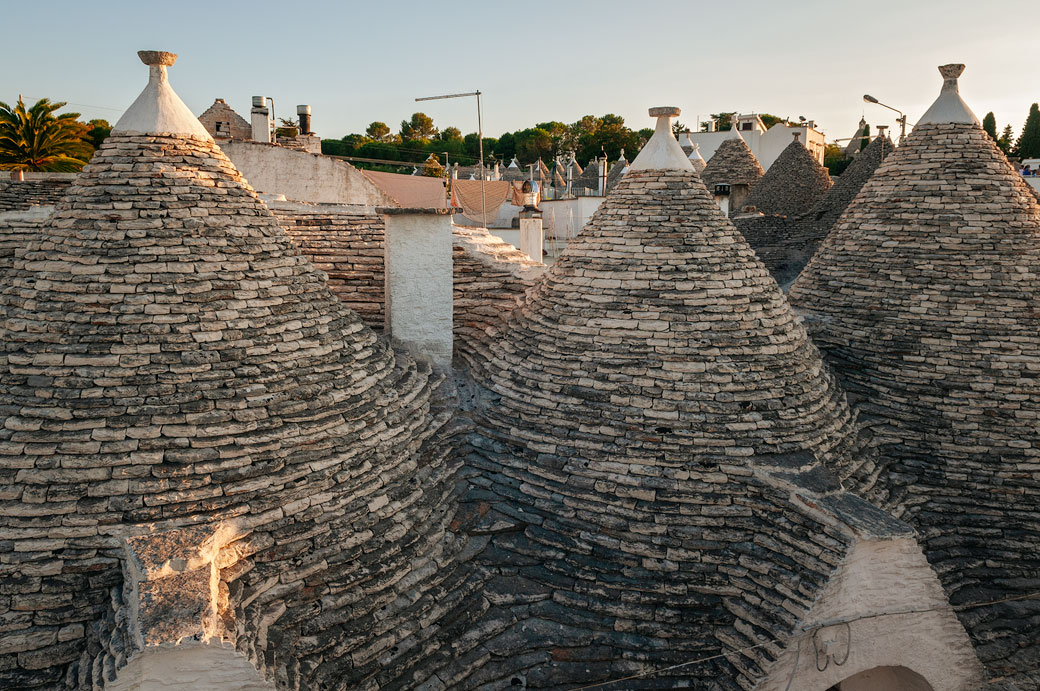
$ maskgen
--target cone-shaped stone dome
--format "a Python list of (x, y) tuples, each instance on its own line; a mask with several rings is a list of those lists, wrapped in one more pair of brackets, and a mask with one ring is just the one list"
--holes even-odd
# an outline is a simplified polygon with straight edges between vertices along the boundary
[(825, 194), (832, 184), (828, 173), (802, 143), (795, 139), (781, 153), (753, 188), (744, 202), (744, 206), (754, 206), (758, 211), (767, 215), (779, 215), (793, 217), (807, 211)]
[[(509, 565), (531, 564), (500, 598), (517, 606), (551, 596), (550, 601), (515, 616), (540, 619), (524, 626), (522, 650), (536, 666), (535, 651), (552, 647), (554, 659), (582, 659), (582, 669), (553, 663), (551, 679), (578, 682), (617, 673), (628, 655), (656, 663), (742, 646), (752, 628), (771, 638), (784, 638), (792, 623), (777, 605), (779, 592), (798, 581), (800, 611), (832, 568), (824, 564), (846, 549), (841, 536), (821, 552), (801, 530), (789, 531), (789, 517), (820, 527), (787, 491), (770, 484), (780, 475), (807, 491), (833, 492), (838, 487), (824, 465), (845, 466), (853, 436), (846, 402), (772, 278), (708, 194), (666, 125), (653, 136), (671, 138), (651, 148), (661, 168), (633, 166), (493, 342), (474, 375), (484, 388), (481, 434), (474, 440), (482, 525), (500, 534), (491, 550)], [(770, 652), (758, 651), (746, 657), (654, 676), (661, 689), (685, 679), (723, 676), (738, 686), (761, 676)], [(771, 575), (756, 584), (734, 575), (751, 562)], [(744, 558), (729, 550), (737, 542), (773, 545)], [(590, 664), (589, 644), (608, 647)]]
[[(0, 563), (4, 580), (17, 568), (28, 617), (6, 624), (2, 653), (17, 652), (18, 668), (3, 661), (3, 686), (50, 688), (67, 675), (79, 689), (124, 664), (136, 647), (124, 629), (132, 603), (119, 604), (121, 539), (192, 525), (221, 556), (220, 602), (205, 634), (231, 639), (271, 676), (285, 677), (287, 665), (305, 685), (324, 686), (324, 674), (361, 683), (382, 663), (343, 627), (366, 618), (373, 637), (403, 638), (394, 601), (423, 602), (419, 573), (430, 574), (447, 518), (441, 500), (452, 483), (443, 455), (418, 461), (417, 448), (435, 430), (428, 410), (432, 387), (429, 369), (397, 356), (330, 293), (323, 275), (305, 259), (212, 139), (160, 118), (157, 126), (174, 132), (123, 131), (109, 136), (39, 234), (0, 282), (0, 476), (3, 480), (0, 527), (19, 559)], [(298, 641), (303, 627), (340, 651), (334, 660)], [(366, 581), (334, 615), (345, 583)], [(184, 598), (211, 596), (207, 571), (202, 593), (183, 592)], [(160, 614), (159, 623), (178, 616), (176, 610)]]
[[(1002, 599), (1040, 590), (1040, 370), (1040, 205), (1000, 150), (979, 125), (966, 116), (947, 73), (938, 103), (864, 186), (791, 289), (791, 300), (813, 323), (814, 336), (850, 389), (863, 396), (862, 407), (885, 423), (891, 469), (882, 479), (897, 506), (919, 527), (927, 555), (941, 577), (954, 605)], [(1034, 600), (969, 610), (960, 615), (992, 672), (1010, 675), (1028, 669), (1039, 680), (1040, 605)]]
[(828, 234), (865, 184), (881, 164), (884, 159), (894, 151), (894, 143), (886, 136), (878, 136), (859, 152), (852, 162), (807, 214), (797, 219), (793, 232), (800, 242), (804, 242), (808, 259), (814, 254), (819, 245)]
[(738, 131), (736, 136), (728, 137), (719, 145), (701, 173), (701, 178), (709, 189), (718, 184), (740, 184), (751, 185), (757, 182), (764, 174), (764, 170), (741, 136)]

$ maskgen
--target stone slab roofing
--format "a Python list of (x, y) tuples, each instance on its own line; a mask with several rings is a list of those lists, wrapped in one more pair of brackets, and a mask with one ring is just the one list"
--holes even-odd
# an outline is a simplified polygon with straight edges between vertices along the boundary
[(11, 180), (0, 180), (0, 212), (25, 210), (33, 206), (47, 206), (55, 204), (64, 195), (74, 176), (70, 174), (52, 174), (43, 179)]
[(890, 138), (878, 136), (860, 151), (853, 161), (835, 181), (833, 185), (808, 212), (795, 219), (791, 235), (802, 247), (805, 258), (798, 270), (800, 271), (812, 256), (848, 206), (855, 198), (866, 182), (886, 157), (894, 151), (895, 147)]
[[(954, 605), (996, 601), (989, 606), (967, 610), (960, 615), (989, 671), (1032, 690), (1040, 686), (1040, 603), (1034, 596), (1040, 589), (1040, 316), (1040, 205), (994, 142), (966, 113), (958, 96), (947, 118), (935, 116), (920, 124), (869, 179), (791, 289), (791, 300), (810, 322), (815, 339), (859, 403), (857, 407), (878, 421), (888, 444), (883, 451), (888, 466), (879, 482), (888, 504), (918, 528), (924, 548)], [(951, 100), (956, 88), (944, 67), (943, 101)]]
[(764, 170), (742, 138), (738, 136), (725, 139), (719, 146), (701, 173), (701, 177), (704, 183), (709, 189), (718, 184), (735, 184), (754, 185), (764, 174)]
[(745, 207), (752, 206), (758, 211), (767, 215), (792, 217), (807, 212), (828, 191), (832, 183), (828, 172), (796, 137), (776, 159), (769, 169), (754, 186), (744, 202)]
[[(428, 368), (396, 354), (329, 291), (324, 275), (306, 260), (212, 139), (183, 134), (126, 132), (109, 137), (54, 212), (0, 280), (0, 522), (5, 548), (0, 551), (0, 688), (92, 688), (112, 681), (143, 649), (196, 645), (202, 639), (223, 640), (265, 677), (284, 685), (323, 689), (345, 680), (358, 689), (378, 685), (404, 668), (393, 659), (426, 654), (422, 640), (438, 629), (431, 619), (468, 589), (451, 567), (456, 544), (445, 538), (456, 463), (444, 412), (431, 410), (435, 382)], [(152, 567), (142, 566), (142, 554), (164, 554)]]
[[(478, 679), (559, 689), (624, 676), (627, 688), (755, 688), (777, 670), (777, 658), (863, 529), (887, 540), (910, 535), (908, 527), (840, 490), (836, 473), (848, 468), (858, 440), (843, 395), (765, 268), (719, 209), (672, 138), (682, 169), (640, 168), (638, 159), (588, 224), (473, 362), (477, 425), (467, 463), (470, 488), (460, 522), (489, 545), (475, 558), (492, 577), (484, 589), (493, 606), (480, 624), (489, 656)], [(711, 657), (711, 664), (681, 665), (699, 657)], [(831, 507), (828, 520), (808, 505)], [(636, 680), (644, 671), (661, 667), (651, 678)], [(667, 125), (654, 136), (672, 136)], [(797, 492), (817, 497), (806, 504)]]

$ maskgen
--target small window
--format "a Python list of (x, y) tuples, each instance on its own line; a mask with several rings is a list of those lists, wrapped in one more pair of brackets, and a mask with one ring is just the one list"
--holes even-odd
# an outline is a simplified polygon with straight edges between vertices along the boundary
[(751, 131), (753, 123), (749, 122), (743, 122), (745, 123), (741, 123), (741, 129), (745, 131)]
[(730, 185), (726, 184), (716, 184), (714, 187), (714, 194), (717, 196), (726, 196), (730, 194)]

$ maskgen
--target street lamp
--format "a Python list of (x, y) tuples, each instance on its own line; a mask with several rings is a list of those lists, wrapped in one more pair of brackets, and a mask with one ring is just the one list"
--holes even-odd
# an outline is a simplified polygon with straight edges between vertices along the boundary
[(483, 140), (482, 129), (481, 90), (475, 90), (474, 92), (451, 94), (432, 97), (422, 97), (414, 99), (416, 102), (434, 100), (475, 96), (476, 98), (478, 118), (478, 145), (480, 162), (481, 182), (481, 202), (483, 227), (487, 229), (486, 212), (485, 185), (484, 183), (486, 176), (484, 164), (482, 141)]
[(876, 98), (870, 95), (864, 95), (862, 99), (866, 102), (882, 106), (899, 114), (900, 116), (896, 121), (900, 124), (901, 128), (900, 140), (899, 141), (901, 145), (905, 137), (907, 118), (900, 110), (879, 102)]

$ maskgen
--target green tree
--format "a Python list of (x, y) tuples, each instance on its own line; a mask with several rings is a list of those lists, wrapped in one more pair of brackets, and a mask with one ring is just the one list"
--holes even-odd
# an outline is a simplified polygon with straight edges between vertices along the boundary
[(832, 176), (840, 175), (851, 163), (855, 159), (845, 158), (845, 148), (834, 143), (830, 143), (825, 145), (824, 165)]
[(438, 139), (442, 141), (462, 141), (462, 134), (460, 129), (455, 127), (446, 127), (438, 134)]
[(402, 140), (416, 142), (427, 142), (437, 136), (438, 130), (434, 125), (431, 117), (421, 112), (414, 113), (409, 120), (405, 120), (401, 122), (400, 133)]
[(988, 112), (985, 116), (982, 122), (983, 129), (989, 134), (995, 143), (998, 139), (996, 131), (996, 122), (994, 112)]
[(1021, 134), (1015, 146), (1015, 152), (1019, 157), (1023, 159), (1040, 157), (1040, 105), (1033, 103), (1030, 108), (1029, 113)]
[(92, 119), (87, 124), (88, 130), (86, 136), (95, 150), (99, 148), (104, 140), (111, 134), (112, 127), (105, 119)]
[(860, 141), (859, 149), (862, 150), (868, 146), (870, 142), (870, 127), (868, 123), (864, 127), (862, 137), (863, 137)]
[(392, 137), (390, 129), (386, 123), (379, 121), (373, 121), (366, 129), (366, 135), (371, 139), (377, 141), (390, 141)]
[(788, 124), (796, 124), (786, 117), (782, 117), (767, 113), (758, 115), (767, 129), (779, 123)]
[[(716, 131), (724, 131), (732, 129), (733, 120), (737, 114), (734, 110), (733, 112), (714, 113), (710, 115), (710, 119), (716, 121)], [(701, 130), (707, 130), (708, 125), (706, 122), (701, 124)]]
[(551, 134), (547, 130), (537, 127), (533, 127), (514, 133), (514, 146), (516, 154), (522, 163), (532, 163), (540, 158), (544, 160), (552, 159), (553, 151), (553, 143)]
[(275, 128), (275, 136), (277, 137), (294, 138), (298, 136), (300, 131), (297, 119), (293, 118), (279, 118), (280, 126)]
[(445, 175), (445, 169), (441, 164), (438, 156), (434, 154), (430, 154), (428, 158), (426, 159), (422, 175), (430, 177), (443, 178)]
[(1011, 156), (1014, 145), (1012, 125), (1008, 124), (1005, 127), (1000, 137), (997, 141), (998, 146), (1004, 153), (1006, 155)]
[(551, 143), (550, 148), (550, 155), (547, 160), (561, 153), (570, 146), (570, 127), (563, 123), (558, 121), (550, 121), (536, 124), (534, 128), (543, 130), (549, 134)]
[(55, 172), (75, 172), (83, 168), (94, 150), (87, 138), (87, 126), (78, 121), (79, 113), (67, 113), (55, 116), (55, 112), (67, 104), (63, 102), (52, 102), (45, 98), (40, 100), (27, 110), (21, 96), (14, 108), (0, 101), (0, 169)]

